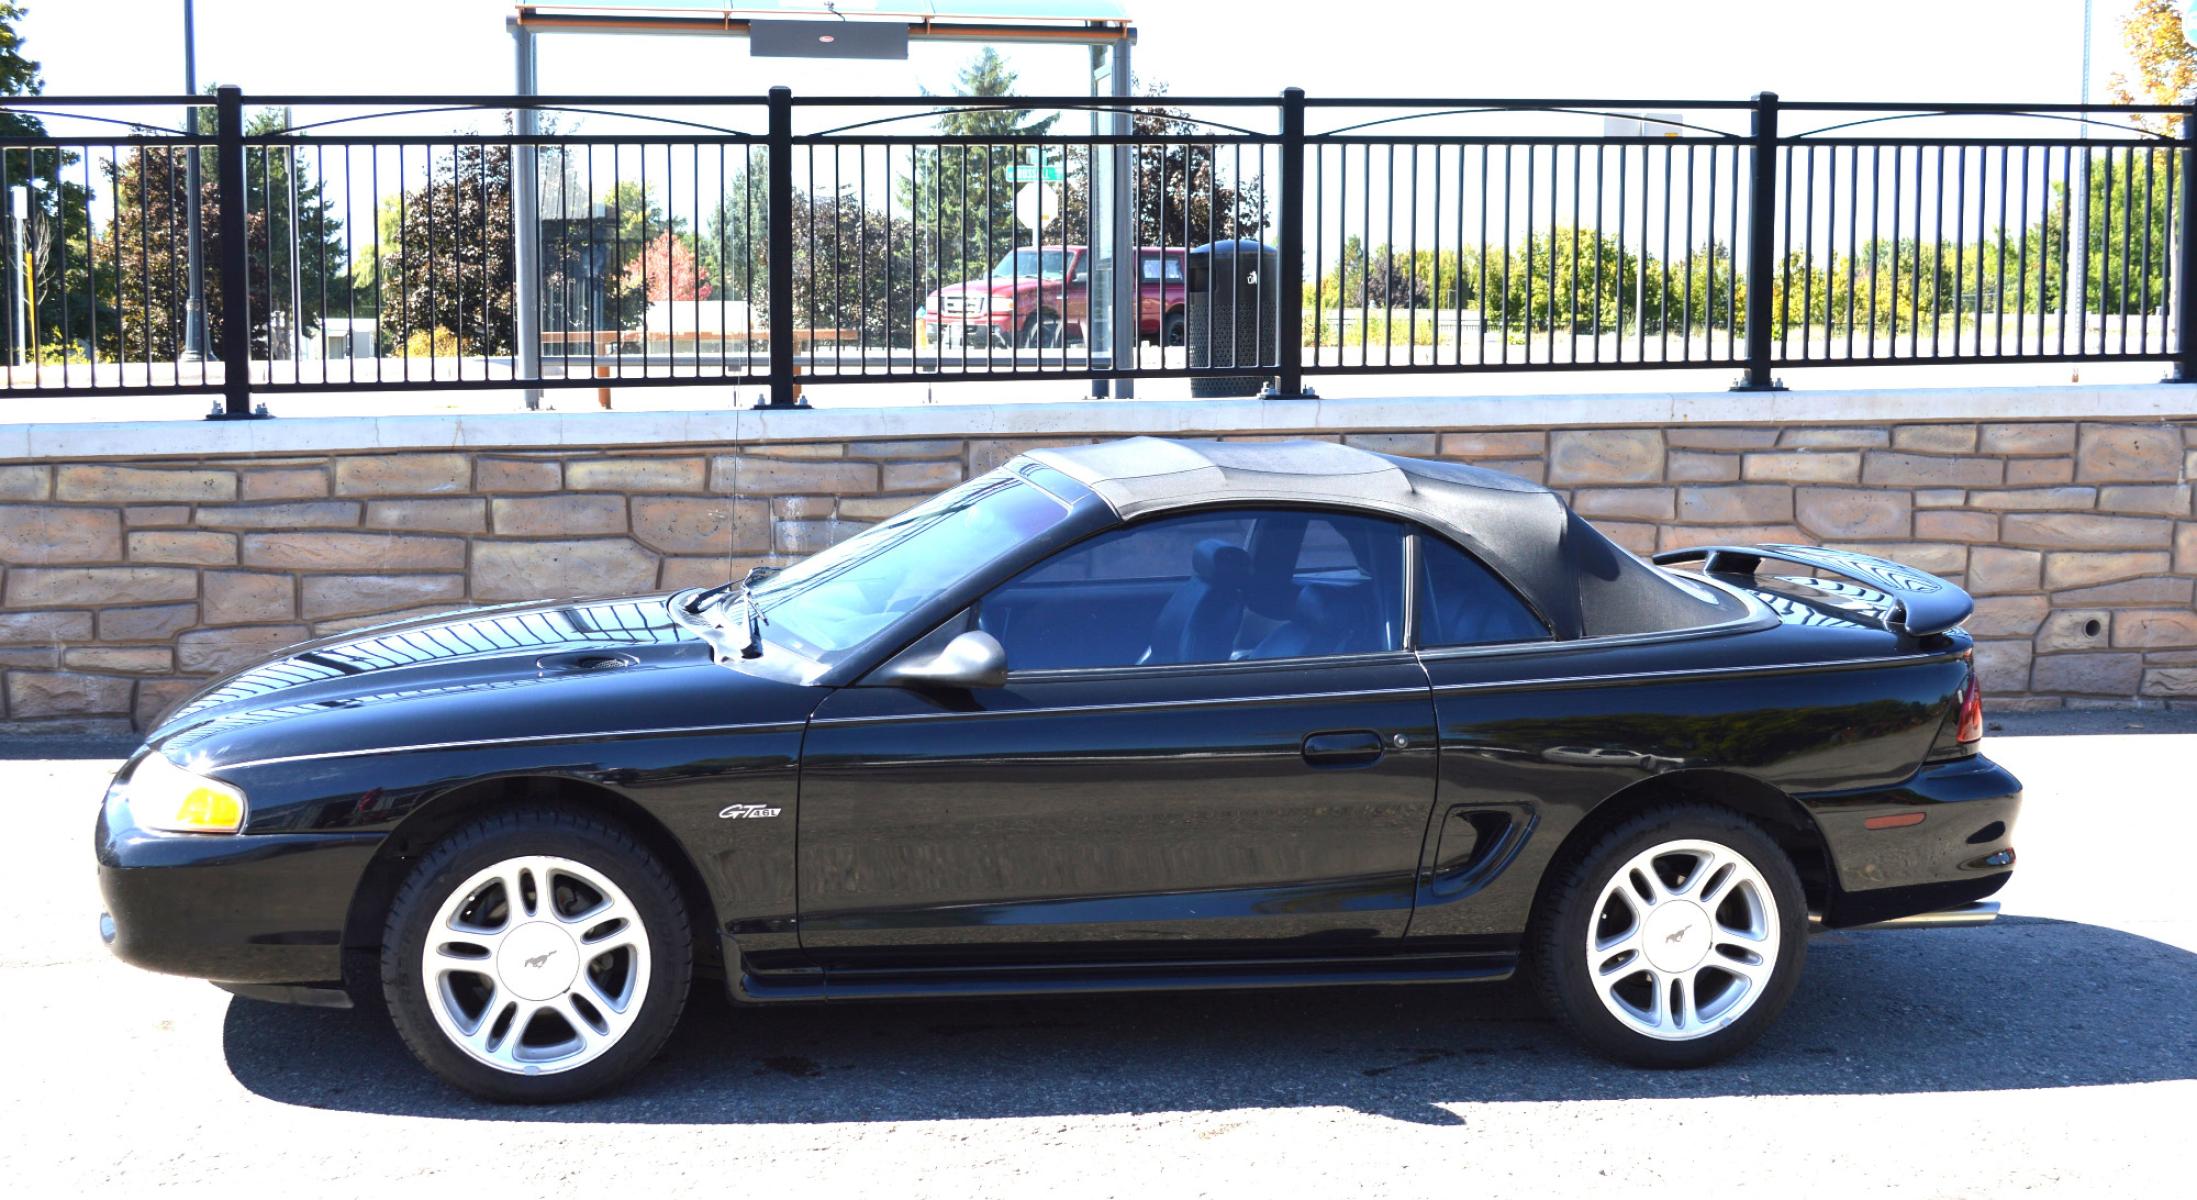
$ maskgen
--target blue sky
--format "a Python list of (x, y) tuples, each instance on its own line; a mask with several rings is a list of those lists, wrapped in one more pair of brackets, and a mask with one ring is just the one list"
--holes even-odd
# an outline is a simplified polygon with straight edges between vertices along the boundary
[[(2074, 100), (2079, 83), (2081, 0), (1864, 0), (1803, 4), (1787, 0), (1574, 0), (1558, 5), (1476, 0), (1304, 4), (1285, 0), (1128, 0), (1140, 29), (1137, 73), (1182, 93), (1270, 93), (1290, 84), (1333, 95), (1617, 96), (1739, 98), (1768, 87), (1794, 99)], [(247, 90), (335, 92), (505, 91), (511, 82), (507, 0), (198, 0), (201, 79), (238, 83)], [(575, 91), (759, 92), (775, 82), (812, 92), (883, 94), (947, 87), (968, 46), (920, 46), (910, 63), (829, 64), (751, 59), (738, 41), (567, 36), (546, 46), (543, 87)], [(55, 94), (180, 90), (180, 0), (31, 0), (23, 31)], [(1031, 93), (1084, 90), (1081, 51), (1023, 47), (1011, 51)], [(2117, 31), (2124, 0), (2097, 0), (2096, 98), (2123, 59)]]

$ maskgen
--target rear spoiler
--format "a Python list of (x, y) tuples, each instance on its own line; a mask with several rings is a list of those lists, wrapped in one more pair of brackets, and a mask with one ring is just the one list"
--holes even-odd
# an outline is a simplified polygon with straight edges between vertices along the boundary
[(1973, 600), (1963, 589), (1931, 574), (1881, 558), (1853, 552), (1794, 545), (1772, 544), (1752, 546), (1705, 546), (1668, 551), (1654, 555), (1653, 563), (1666, 566), (1704, 559), (1706, 573), (1753, 576), (1764, 559), (1793, 564), (1824, 574), (1840, 577), (1887, 594), (1894, 603), (1884, 619), (1888, 630), (1906, 637), (1922, 638), (1945, 633), (1964, 622), (1973, 612)]

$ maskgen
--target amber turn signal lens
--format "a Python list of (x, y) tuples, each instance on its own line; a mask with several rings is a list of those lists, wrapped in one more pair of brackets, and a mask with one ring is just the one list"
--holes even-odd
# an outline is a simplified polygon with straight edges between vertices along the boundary
[(1918, 811), (1866, 818), (1864, 822), (1865, 829), (1876, 830), (1906, 827), (1922, 823), (1926, 817), (1926, 813)]
[(188, 772), (155, 750), (138, 763), (124, 788), (132, 818), (139, 827), (165, 833), (235, 833), (241, 830), (246, 814), (245, 794), (233, 786)]

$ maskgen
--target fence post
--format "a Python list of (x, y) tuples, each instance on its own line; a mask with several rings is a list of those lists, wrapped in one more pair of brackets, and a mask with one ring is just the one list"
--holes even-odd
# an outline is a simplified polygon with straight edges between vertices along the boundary
[(2193, 106), (2184, 113), (2179, 149), (2181, 194), (2179, 198), (2177, 261), (2174, 265), (2179, 272), (2174, 294), (2174, 306), (2177, 344), (2173, 370), (2168, 382), (2197, 383), (2197, 235), (2197, 223), (2192, 222), (2197, 211), (2190, 191), (2197, 186), (2197, 106)]
[(766, 203), (769, 355), (768, 362), (770, 390), (766, 407), (796, 407), (794, 370), (793, 221), (791, 198), (793, 190), (791, 92), (786, 86), (771, 87), (768, 102), (768, 194)]
[(1281, 278), (1279, 282), (1279, 327), (1276, 340), (1278, 372), (1268, 398), (1296, 398), (1304, 395), (1302, 359), (1304, 220), (1303, 210), (1305, 129), (1304, 90), (1293, 87), (1283, 90), (1281, 104), (1280, 182), (1281, 194), (1279, 218)]
[(224, 400), (220, 411), (209, 414), (209, 419), (247, 419), (253, 417), (250, 398), (251, 345), (251, 315), (249, 249), (247, 239), (247, 192), (243, 137), (243, 103), (240, 88), (223, 85), (216, 90), (216, 191), (219, 213), (222, 334), (220, 340)]
[(1746, 373), (1732, 390), (1766, 391), (1784, 389), (1771, 375), (1773, 342), (1771, 320), (1775, 272), (1774, 215), (1777, 191), (1778, 95), (1767, 91), (1756, 95), (1752, 129), (1753, 159), (1751, 169), (1746, 279)]

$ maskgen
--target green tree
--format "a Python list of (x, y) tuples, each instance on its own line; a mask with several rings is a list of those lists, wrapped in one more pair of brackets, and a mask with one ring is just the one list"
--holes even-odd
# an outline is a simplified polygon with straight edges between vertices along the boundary
[[(71, 353), (80, 355), (102, 313), (111, 322), (114, 312), (98, 308), (90, 264), (90, 193), (79, 155), (72, 151), (28, 147), (0, 150), (0, 173), (10, 185), (26, 187), (29, 199), (20, 242), (11, 219), (0, 239), (9, 269), (0, 278), (12, 279), (27, 256), (30, 261), (31, 329), (19, 329), (12, 304), (4, 307), (8, 315), (0, 324), (0, 341), (11, 356), (24, 341), (43, 354)], [(26, 57), (18, 27), (28, 10), (12, 0), (0, 0), (0, 95), (36, 95), (44, 91), (39, 62)], [(32, 138), (45, 136), (45, 125), (35, 115), (0, 111), (0, 136)]]
[(1691, 329), (1699, 337), (1715, 329), (1736, 333), (1744, 327), (1746, 296), (1745, 282), (1739, 279), (1730, 246), (1713, 240), (1693, 252), (1690, 265), (1681, 257), (1669, 283), (1664, 286), (1664, 297), (1678, 317), (1674, 323), (1680, 330)]
[(2092, 165), (2088, 186), (2087, 244), (2083, 249), (2086, 303), (2091, 311), (2110, 314), (2156, 312), (2165, 305), (2167, 288), (2168, 235), (2172, 222), (2167, 200), (2168, 181), (2176, 169), (2175, 153), (2164, 148), (2107, 153)]
[[(944, 136), (986, 139), (981, 143), (914, 147), (910, 172), (898, 181), (899, 200), (915, 236), (932, 249), (918, 260), (947, 283), (982, 275), (1009, 250), (1034, 240), (1015, 215), (1012, 168), (1034, 150), (1026, 141), (1048, 134), (1058, 117), (1035, 118), (1031, 110), (1001, 106), (956, 107), (938, 118), (938, 132)], [(988, 47), (957, 74), (955, 96), (997, 99), (1011, 96), (1019, 77), (996, 51)], [(1050, 146), (1043, 149), (1047, 165), (1060, 165), (1064, 151)]]
[(400, 203), (398, 195), (381, 195), (373, 214), (374, 226), (371, 233), (355, 235), (349, 274), (354, 294), (353, 303), (359, 311), (371, 315), (379, 309), (380, 267), (378, 252), (395, 243), (400, 234)]
[[(1259, 157), (1251, 148), (1155, 140), (1192, 138), (1211, 130), (1180, 108), (1161, 106), (1137, 109), (1131, 120), (1131, 135), (1147, 143), (1135, 151), (1133, 191), (1138, 239), (1145, 245), (1185, 246), (1238, 237), (1263, 238), (1272, 223), (1264, 190), (1257, 177)], [(1147, 95), (1164, 99), (1168, 89), (1163, 83), (1152, 86)]]
[[(1260, 154), (1255, 148), (1195, 141), (1213, 130), (1181, 109), (1155, 103), (1136, 108), (1130, 117), (1130, 134), (1137, 142), (1131, 152), (1131, 199), (1139, 245), (1183, 247), (1232, 238), (1262, 238), (1273, 224), (1264, 188), (1259, 178)], [(1065, 177), (1059, 222), (1048, 217), (1048, 238), (1076, 242), (1087, 238), (1092, 180), (1088, 151), (1072, 146), (1061, 152)], [(1161, 82), (1144, 93), (1154, 100), (1164, 99), (1169, 89)]]
[(1523, 247), (1490, 249), (1486, 295), (1480, 299), (1483, 320), (1511, 331), (1576, 333), (1611, 332), (1637, 323), (1652, 331), (1679, 327), (1681, 307), (1674, 279), (1650, 260), (1622, 248), (1617, 238), (1595, 231), (1559, 227), (1550, 232), (1531, 235)]
[[(798, 327), (859, 330), (865, 345), (913, 346), (919, 264), (924, 268), (920, 282), (926, 290), (936, 284), (929, 264), (916, 260), (919, 235), (912, 221), (896, 213), (890, 219), (865, 207), (855, 190), (846, 187), (836, 193), (814, 194), (796, 192), (790, 213), (797, 229), (815, 234), (794, 239), (792, 268), (794, 322)], [(760, 292), (767, 256), (757, 251), (757, 288)], [(768, 305), (757, 297), (757, 321), (766, 319)]]
[[(323, 314), (342, 315), (354, 307), (342, 223), (310, 156), (275, 147), (253, 147), (246, 153), (247, 284), (253, 356), (290, 353), (295, 338), (316, 334)], [(96, 243), (100, 296), (112, 299), (99, 329), (101, 354), (136, 361), (172, 359), (182, 348), (183, 312), (187, 294), (187, 151), (136, 147), (103, 168), (115, 199), (113, 216)], [(211, 150), (201, 150), (201, 235), (206, 263), (206, 307), (210, 344), (219, 347), (224, 319), (218, 184)], [(246, 122), (247, 134), (264, 137), (285, 127), (279, 110), (255, 112)], [(295, 307), (295, 329), (286, 324)]]
[(1324, 307), (1451, 308), (1468, 307), (1477, 300), (1477, 251), (1392, 250), (1385, 244), (1367, 253), (1358, 234), (1347, 235), (1336, 267), (1325, 273), (1320, 285), (1319, 303)]
[(730, 169), (717, 208), (704, 216), (695, 232), (698, 269), (720, 295), (761, 305), (768, 292), (767, 281), (760, 265), (767, 240), (767, 171), (759, 165), (742, 164)]
[[(2197, 93), (2197, 50), (2185, 38), (2183, 16), (2187, 0), (2134, 0), (2122, 24), (2123, 42), (2136, 73), (2135, 79), (2117, 71), (2110, 81), (2116, 103), (2171, 105), (2188, 103)], [(2170, 119), (2155, 115), (2140, 119), (2153, 131), (2165, 133), (2174, 132)]]

